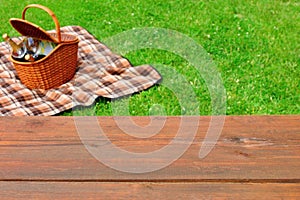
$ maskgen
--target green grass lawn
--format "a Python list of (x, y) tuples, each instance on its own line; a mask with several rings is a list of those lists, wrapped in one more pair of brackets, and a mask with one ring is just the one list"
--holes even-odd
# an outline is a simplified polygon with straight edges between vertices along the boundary
[[(7, 20), (12, 17), (21, 17), (21, 12), (26, 5), (37, 2), (48, 7), (55, 12), (62, 26), (71, 25), (78, 25), (84, 27), (101, 41), (105, 41), (116, 34), (136, 28), (153, 27), (175, 30), (191, 38), (205, 49), (210, 55), (216, 65), (221, 76), (226, 90), (226, 115), (271, 114), (300, 114), (300, 38), (300, 2), (284, 0), (222, 0), (210, 1), (188, 0), (138, 0), (134, 1), (116, 0), (70, 0), (58, 1), (50, 0), (28, 1), (12, 0), (7, 1), (1, 0), (0, 19), (0, 26), (1, 34), (6, 32), (12, 35), (19, 35), (12, 28)], [(142, 49), (121, 55), (130, 60), (133, 65), (149, 64), (158, 63), (171, 67), (178, 73), (185, 77), (195, 93), (199, 108), (199, 115), (211, 115), (211, 98), (205, 82), (192, 65), (183, 58), (171, 52), (155, 49)], [(190, 114), (187, 110), (194, 107), (182, 109), (173, 91), (166, 87), (158, 85), (130, 97), (128, 106), (131, 115), (175, 115)], [(100, 97), (92, 107), (80, 109), (83, 114), (112, 115), (112, 107), (118, 108), (125, 104), (128, 99), (122, 99), (114, 101)], [(28, 11), (28, 18), (46, 29), (53, 29), (54, 27), (50, 17), (45, 13), (36, 10)], [(71, 115), (72, 111), (67, 111), (61, 115)], [(163, 72), (163, 76), (168, 76), (167, 72)]]

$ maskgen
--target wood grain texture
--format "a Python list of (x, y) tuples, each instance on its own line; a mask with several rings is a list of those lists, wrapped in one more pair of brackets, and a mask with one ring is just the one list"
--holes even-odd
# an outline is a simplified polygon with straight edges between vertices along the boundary
[(1, 191), (0, 192), (1, 198), (6, 200), (23, 199), (42, 199), (53, 200), (68, 199), (79, 200), (83, 199), (87, 200), (92, 199), (108, 199), (117, 200), (140, 199), (154, 200), (161, 199), (168, 199), (172, 200), (177, 199), (207, 200), (214, 199), (259, 199), (264, 200), (299, 199), (300, 195), (299, 192), (300, 188), (299, 184), (286, 184), (270, 183), (264, 184), (242, 183), (151, 183), (147, 182), (123, 183), (111, 182), (113, 183), (85, 182), (13, 182), (0, 182)]
[[(230, 198), (235, 199), (241, 196), (265, 199), (280, 199), (284, 197), (291, 199), (298, 199), (300, 192), (300, 116), (226, 116), (224, 125), (220, 136), (211, 152), (203, 159), (199, 159), (199, 150), (208, 130), (212, 117), (205, 116), (201, 117), (155, 117), (151, 119), (147, 117), (85, 117), (81, 118), (67, 117), (0, 117), (0, 196), (6, 199), (13, 199), (19, 195), (33, 199), (34, 194), (38, 195), (36, 199), (53, 199), (52, 193), (60, 199), (68, 199), (68, 195), (78, 199), (86, 195), (87, 199), (99, 196), (105, 198), (113, 199), (115, 194), (118, 199), (124, 199), (140, 197), (150, 199), (157, 197), (176, 197), (194, 199), (208, 199), (203, 197)], [(94, 135), (100, 128), (112, 144), (119, 148), (136, 153), (146, 153), (155, 151), (169, 145), (186, 119), (184, 130), (188, 132), (197, 131), (187, 151), (181, 157), (165, 168), (153, 172), (137, 174), (118, 171), (106, 166), (90, 154), (81, 140), (78, 133), (78, 119), (84, 127), (90, 140), (94, 140), (105, 146), (108, 142)], [(125, 163), (127, 167), (135, 167), (135, 160), (126, 160), (116, 157), (110, 157), (113, 162)], [(141, 138), (131, 136), (128, 130), (135, 132), (130, 125), (133, 121), (137, 126), (137, 130), (141, 130)], [(164, 162), (164, 157), (159, 157), (149, 161), (155, 163)], [(180, 137), (179, 144), (188, 143), (189, 137)], [(145, 130), (156, 133), (145, 139)], [(99, 127), (92, 125), (95, 119)], [(199, 120), (199, 124), (194, 126), (195, 120)], [(110, 152), (104, 152), (109, 158)]]

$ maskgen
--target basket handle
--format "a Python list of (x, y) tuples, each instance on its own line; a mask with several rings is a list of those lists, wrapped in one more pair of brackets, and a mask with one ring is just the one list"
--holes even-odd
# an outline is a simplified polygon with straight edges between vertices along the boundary
[(27, 5), (24, 9), (22, 13), (22, 19), (25, 20), (25, 14), (28, 8), (38, 8), (43, 10), (47, 12), (52, 18), (55, 24), (56, 28), (58, 43), (61, 43), (61, 37), (60, 26), (57, 18), (54, 13), (55, 12), (53, 12), (48, 8), (44, 6), (37, 4), (29, 4), (31, 5)]

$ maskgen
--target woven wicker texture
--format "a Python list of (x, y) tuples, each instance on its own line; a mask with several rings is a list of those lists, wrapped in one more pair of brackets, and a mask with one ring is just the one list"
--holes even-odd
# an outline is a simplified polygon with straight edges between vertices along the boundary
[[(74, 75), (76, 70), (77, 64), (78, 43), (79, 41), (77, 37), (71, 35), (65, 34), (61, 34), (60, 27), (59, 23), (55, 15), (51, 10), (46, 7), (36, 4), (32, 4), (25, 7), (22, 14), (22, 19), (11, 19), (10, 22), (15, 29), (25, 36), (28, 36), (36, 38), (49, 40), (57, 42), (58, 46), (48, 55), (44, 58), (35, 62), (21, 62), (15, 61), (11, 56), (11, 60), (14, 64), (19, 77), (24, 85), (31, 89), (48, 89), (60, 86), (70, 80)], [(56, 28), (56, 34), (50, 34), (41, 28), (34, 24), (25, 20), (25, 14), (28, 8), (36, 8), (41, 9), (47, 12), (52, 18), (55, 24)]]

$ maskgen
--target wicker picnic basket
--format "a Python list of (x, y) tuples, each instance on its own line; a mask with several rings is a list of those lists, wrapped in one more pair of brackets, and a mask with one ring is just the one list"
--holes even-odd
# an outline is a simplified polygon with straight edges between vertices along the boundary
[[(22, 19), (12, 18), (10, 20), (10, 24), (20, 33), (25, 36), (36, 38), (43, 40), (47, 40), (58, 44), (49, 55), (39, 60), (32, 62), (21, 62), (14, 60), (11, 55), (10, 58), (14, 65), (17, 73), (22, 83), (31, 89), (49, 89), (57, 87), (69, 81), (74, 76), (76, 69), (77, 65), (78, 51), (78, 44), (79, 40), (76, 36), (69, 34), (65, 34), (60, 32), (60, 26), (58, 21), (54, 13), (48, 8), (44, 6), (36, 4), (32, 4), (25, 7), (22, 13)], [(25, 20), (25, 14), (28, 8), (38, 8), (43, 10), (47, 12), (52, 18), (55, 24), (56, 28), (56, 32), (48, 32), (44, 30), (38, 26), (30, 22)]]

